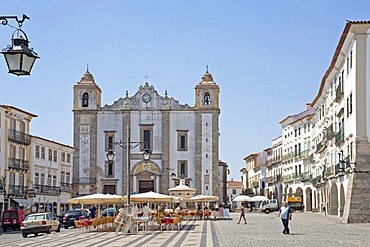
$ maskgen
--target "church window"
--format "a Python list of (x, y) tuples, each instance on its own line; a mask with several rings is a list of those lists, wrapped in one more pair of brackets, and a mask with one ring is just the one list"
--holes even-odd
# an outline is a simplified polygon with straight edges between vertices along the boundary
[(141, 142), (140, 146), (140, 150), (143, 151), (146, 149), (152, 150), (151, 149), (153, 141), (153, 125), (151, 124), (148, 125), (141, 125), (140, 128), (140, 142)]
[(108, 152), (108, 151), (113, 149), (114, 144), (115, 140), (115, 132), (113, 131), (106, 131), (105, 134), (105, 151)]
[(211, 99), (209, 92), (206, 92), (204, 95), (204, 105), (210, 105), (210, 101)]
[(181, 160), (183, 161), (178, 161), (178, 170), (177, 168), (178, 174), (177, 173), (178, 177), (181, 177), (182, 174), (185, 175), (186, 178), (188, 175), (188, 166), (187, 161), (185, 161)]
[(89, 94), (86, 92), (85, 92), (82, 97), (82, 107), (88, 107), (89, 105)]
[(114, 163), (106, 162), (106, 177), (110, 178), (114, 177)]
[(178, 151), (187, 151), (188, 149), (188, 130), (177, 130), (178, 146)]

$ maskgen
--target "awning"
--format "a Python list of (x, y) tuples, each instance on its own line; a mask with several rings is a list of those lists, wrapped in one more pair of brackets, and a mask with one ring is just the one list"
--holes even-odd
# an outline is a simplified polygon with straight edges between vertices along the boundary
[(31, 205), (31, 202), (25, 199), (17, 198), (11, 198), (19, 204), (19, 206), (26, 206)]

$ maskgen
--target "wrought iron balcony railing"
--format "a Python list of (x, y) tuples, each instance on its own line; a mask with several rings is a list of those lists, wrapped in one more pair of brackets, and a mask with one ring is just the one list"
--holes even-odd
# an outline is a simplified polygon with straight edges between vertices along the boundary
[(340, 83), (336, 89), (336, 93), (335, 102), (339, 102), (343, 97), (344, 93), (342, 87), (342, 83)]
[(342, 143), (343, 141), (344, 143), (344, 129), (342, 128), (343, 129), (339, 130), (340, 131), (336, 133), (335, 138), (335, 144), (338, 145)]
[(13, 170), (28, 171), (29, 169), (29, 160), (17, 159), (13, 157), (9, 157), (8, 160), (8, 169)]
[(14, 129), (9, 129), (8, 132), (8, 140), (15, 143), (25, 145), (27, 146), (31, 144), (31, 136), (28, 134), (24, 132), (18, 131)]
[(9, 184), (8, 186), (7, 195), (10, 196), (21, 197), (25, 197), (27, 195), (28, 187), (29, 186), (15, 185)]
[(66, 192), (72, 192), (73, 190), (73, 184), (65, 183), (62, 182), (60, 183), (61, 191)]
[(34, 184), (34, 192), (35, 194), (52, 195), (60, 195), (61, 193), (61, 187), (51, 186), (46, 185)]

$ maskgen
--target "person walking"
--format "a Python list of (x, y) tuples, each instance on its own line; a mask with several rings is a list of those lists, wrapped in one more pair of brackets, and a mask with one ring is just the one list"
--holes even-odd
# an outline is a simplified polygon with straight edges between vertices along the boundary
[(245, 222), (246, 225), (247, 223), (245, 216), (245, 209), (243, 204), (240, 209), (241, 210), (240, 215), (240, 216), (239, 220), (237, 224), (240, 224), (241, 219), (243, 218)]
[(285, 201), (284, 200), (283, 205), (279, 210), (278, 217), (282, 216), (281, 217), (282, 223), (284, 227), (283, 234), (290, 234), (290, 231), (288, 226), (289, 224), (289, 220), (292, 220), (292, 209), (289, 207), (287, 202)]

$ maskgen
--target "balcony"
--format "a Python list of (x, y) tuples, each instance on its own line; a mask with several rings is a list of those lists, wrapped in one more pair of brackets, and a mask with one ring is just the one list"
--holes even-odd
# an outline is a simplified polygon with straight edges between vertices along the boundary
[(336, 132), (335, 139), (335, 144), (338, 146), (342, 143), (344, 142), (344, 128), (342, 128), (337, 134)]
[(259, 183), (256, 181), (253, 182), (253, 187), (255, 188), (259, 187)]
[(323, 140), (317, 144), (316, 147), (316, 153), (319, 152), (323, 151), (324, 149), (325, 147), (326, 149), (326, 144), (324, 140)]
[(286, 175), (282, 176), (282, 181), (285, 182), (289, 182), (293, 181), (293, 176), (291, 173), (290, 175)]
[(282, 159), (283, 163), (284, 161), (288, 161), (292, 159), (294, 157), (294, 153), (292, 152), (291, 151), (290, 153), (283, 155)]
[(313, 178), (312, 182), (313, 186), (315, 186), (319, 184), (320, 182), (321, 184), (321, 179), (322, 181), (321, 176), (320, 174), (319, 176), (318, 176), (314, 178)]
[(335, 102), (340, 102), (340, 101), (343, 97), (344, 93), (342, 87), (342, 83), (339, 83), (338, 87), (336, 89), (336, 93)]
[(9, 157), (8, 160), (8, 168), (9, 170), (24, 171), (28, 171), (29, 169), (29, 160), (17, 159), (13, 157)]
[(34, 184), (34, 192), (35, 194), (50, 195), (60, 195), (61, 193), (61, 187), (51, 186), (36, 184)]
[(266, 177), (266, 179), (265, 179), (267, 184), (272, 184), (274, 181), (274, 176), (268, 176), (270, 177)]
[(8, 132), (8, 140), (15, 143), (28, 146), (29, 145), (31, 144), (31, 139), (30, 135), (24, 132), (18, 131), (14, 129), (9, 129)]
[(325, 177), (330, 177), (334, 175), (335, 175), (335, 168), (334, 166), (330, 166), (326, 168), (325, 173)]
[(63, 192), (72, 192), (73, 190), (73, 184), (66, 183), (62, 183), (61, 181), (60, 185), (62, 193)]
[(8, 188), (7, 195), (13, 197), (26, 197), (28, 190), (28, 186), (16, 185), (8, 185)]

